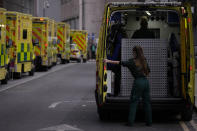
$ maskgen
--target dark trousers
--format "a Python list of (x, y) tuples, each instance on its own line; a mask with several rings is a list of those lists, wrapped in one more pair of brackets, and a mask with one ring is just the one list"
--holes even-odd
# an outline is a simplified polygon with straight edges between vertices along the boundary
[(117, 96), (118, 96), (120, 92), (121, 80), (121, 68), (119, 67), (117, 67), (115, 71), (115, 82), (114, 95)]
[(141, 98), (142, 96), (144, 105), (145, 113), (146, 123), (148, 124), (152, 124), (152, 114), (150, 100), (150, 94), (149, 83), (146, 77), (139, 77), (141, 78), (137, 78), (134, 80), (133, 87), (131, 92), (130, 101), (130, 107), (128, 121), (131, 124), (133, 124), (135, 120), (136, 112), (139, 100), (140, 100), (140, 96)]

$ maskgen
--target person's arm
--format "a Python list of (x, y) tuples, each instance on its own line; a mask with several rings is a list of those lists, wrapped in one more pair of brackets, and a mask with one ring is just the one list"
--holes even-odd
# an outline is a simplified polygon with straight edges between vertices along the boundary
[(129, 67), (133, 66), (131, 62), (129, 61), (116, 61), (105, 59), (104, 62), (107, 63), (119, 65), (126, 66), (124, 67)]
[(116, 61), (105, 59), (104, 62), (106, 63), (117, 64), (117, 65), (120, 64), (120, 61)]

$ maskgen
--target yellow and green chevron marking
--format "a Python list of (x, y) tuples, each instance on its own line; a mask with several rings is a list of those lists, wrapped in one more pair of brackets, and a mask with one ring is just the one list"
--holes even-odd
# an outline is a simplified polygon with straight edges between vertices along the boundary
[(30, 50), (30, 44), (28, 43), (26, 44), (22, 43), (18, 45), (17, 55), (17, 59), (18, 63), (22, 62), (31, 61), (31, 56), (32, 58)]

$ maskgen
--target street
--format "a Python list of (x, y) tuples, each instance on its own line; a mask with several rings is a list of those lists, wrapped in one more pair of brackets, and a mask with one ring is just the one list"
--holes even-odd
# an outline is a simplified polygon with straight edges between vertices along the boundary
[(94, 95), (95, 83), (95, 71), (96, 67), (94, 62), (89, 62), (85, 63), (71, 63), (64, 65), (59, 65), (46, 72), (36, 72), (35, 77), (23, 76), (25, 78), (18, 80), (12, 80), (6, 85), (1, 85), (0, 92), (0, 131), (69, 131), (107, 131), (128, 131), (132, 130), (137, 131), (195, 131), (197, 128), (197, 116), (195, 112), (192, 121), (188, 122), (182, 122), (178, 116), (165, 115), (169, 113), (163, 112), (153, 113), (153, 123), (152, 127), (145, 126), (144, 117), (139, 114), (138, 113), (136, 122), (133, 127), (128, 127), (124, 125), (126, 122), (126, 115), (122, 112), (116, 112), (111, 114), (111, 120), (104, 121), (100, 121), (97, 112)]

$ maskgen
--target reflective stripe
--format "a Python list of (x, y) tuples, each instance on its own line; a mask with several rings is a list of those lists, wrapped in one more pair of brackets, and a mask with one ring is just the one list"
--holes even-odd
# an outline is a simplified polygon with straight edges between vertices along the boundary
[(37, 56), (41, 55), (40, 54), (40, 48), (37, 46), (34, 47), (34, 52), (36, 55)]
[(81, 32), (80, 33), (76, 32), (74, 32), (70, 35), (72, 36), (72, 40), (77, 44), (79, 49), (82, 50), (83, 50), (87, 48), (86, 43), (86, 38), (85, 40), (86, 36), (86, 32), (85, 34)]
[(17, 52), (20, 52), (21, 50), (21, 44), (18, 44)]
[(22, 44), (18, 44), (18, 48), (19, 46), (17, 56), (17, 60), (19, 63), (22, 62), (30, 61), (32, 59), (30, 50), (30, 46), (29, 43), (20, 43)]
[(31, 54), (31, 52), (27, 52), (27, 61), (30, 61), (32, 57)]
[(22, 54), (20, 56), (20, 60), (21, 62), (24, 61), (24, 52), (19, 53)]
[(3, 55), (4, 53), (4, 48), (3, 43), (0, 47), (0, 55)]
[(77, 38), (80, 42), (80, 44), (82, 47), (83, 50), (85, 47), (85, 43), (81, 38), (80, 36), (77, 36)]
[(185, 17), (185, 27), (187, 30), (187, 19)]
[(63, 51), (64, 46), (65, 42), (63, 41), (65, 41), (64, 37), (64, 33), (63, 32), (65, 28), (66, 27), (60, 27), (60, 29), (58, 29), (57, 36), (57, 37), (59, 41), (58, 45), (57, 43), (58, 51)]
[[(39, 41), (39, 45), (41, 45), (42, 39), (41, 35), (42, 33), (41, 29), (39, 28), (33, 28), (32, 32), (33, 40), (37, 40), (36, 39)], [(41, 48), (37, 46), (34, 47), (34, 52), (36, 56), (40, 56), (41, 54)]]
[(0, 60), (1, 64), (0, 62), (0, 66), (5, 66), (5, 55), (1, 55)]
[(77, 47), (81, 50), (83, 48), (80, 43), (77, 39), (74, 39), (73, 42), (74, 42), (79, 46)]

